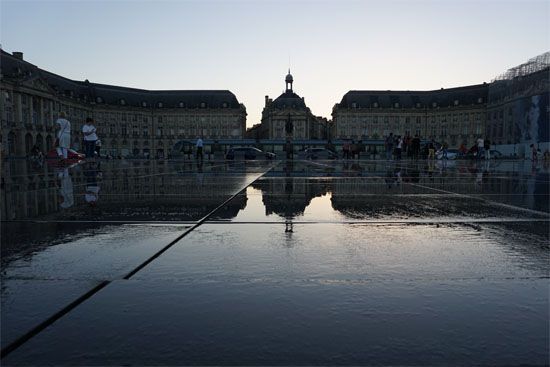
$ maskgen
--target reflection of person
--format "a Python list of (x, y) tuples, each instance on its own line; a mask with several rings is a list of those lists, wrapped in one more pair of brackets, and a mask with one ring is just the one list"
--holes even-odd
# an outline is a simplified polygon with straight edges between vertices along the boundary
[(93, 118), (87, 117), (85, 123), (82, 128), (82, 131), (84, 135), (84, 147), (86, 158), (93, 158), (96, 146), (96, 142), (98, 139), (95, 126), (93, 124)]
[(73, 187), (73, 183), (68, 168), (66, 168), (58, 172), (58, 178), (60, 182), (59, 196), (60, 200), (59, 206), (65, 209), (70, 207), (74, 205)]
[(99, 197), (100, 187), (97, 180), (100, 174), (100, 168), (99, 164), (92, 163), (88, 163), (84, 168), (84, 172), (83, 173), (86, 178), (86, 182), (85, 193), (84, 197), (86, 202), (91, 206), (95, 206), (97, 202)]
[(66, 119), (66, 115), (63, 111), (59, 113), (59, 118), (55, 121), (58, 125), (59, 131), (57, 135), (58, 139), (58, 145), (56, 149), (58, 156), (63, 160), (67, 159), (68, 151), (69, 146), (70, 148), (70, 142), (71, 126), (70, 122)]
[(97, 154), (98, 158), (101, 158), (100, 154), (101, 146), (102, 144), (100, 139), (97, 139), (95, 143), (95, 151)]
[(203, 141), (201, 137), (200, 136), (197, 140), (196, 145), (196, 157), (197, 161), (199, 158), (202, 162), (203, 158)]

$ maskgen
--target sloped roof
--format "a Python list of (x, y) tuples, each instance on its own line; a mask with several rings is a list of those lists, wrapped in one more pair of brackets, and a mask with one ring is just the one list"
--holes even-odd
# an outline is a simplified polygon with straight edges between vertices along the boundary
[(453, 106), (455, 101), (459, 101), (459, 105), (466, 105), (477, 104), (480, 97), (483, 103), (487, 102), (488, 84), (481, 84), (454, 88), (426, 91), (382, 91), (376, 90), (356, 91), (350, 91), (345, 94), (337, 107), (341, 109), (352, 108), (373, 108), (377, 102), (379, 108), (394, 108), (396, 103), (398, 103), (399, 108), (432, 108), (434, 102), (440, 107)]
[(41, 69), (26, 61), (17, 58), (1, 49), (0, 63), (2, 75), (4, 79), (25, 80), (32, 77), (40, 77), (52, 88), (60, 94), (68, 94), (72, 93), (74, 97), (96, 102), (99, 96), (103, 103), (120, 105), (123, 99), (128, 106), (142, 106), (144, 101), (148, 107), (157, 107), (160, 102), (164, 108), (180, 107), (181, 102), (185, 108), (200, 108), (202, 103), (211, 108), (240, 108), (240, 104), (234, 94), (228, 90), (150, 90), (131, 88), (81, 81), (72, 80)]
[(281, 109), (287, 108), (300, 109), (305, 109), (307, 108), (303, 99), (295, 93), (289, 90), (288, 90), (282, 94), (278, 97), (272, 102), (274, 107)]

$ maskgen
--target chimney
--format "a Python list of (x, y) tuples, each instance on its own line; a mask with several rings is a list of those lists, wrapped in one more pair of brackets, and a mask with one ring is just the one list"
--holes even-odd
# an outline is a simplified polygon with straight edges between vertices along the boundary
[(13, 57), (14, 57), (20, 60), (23, 60), (23, 52), (14, 52), (12, 53)]
[(269, 98), (267, 94), (265, 97), (265, 105), (267, 108), (268, 104)]

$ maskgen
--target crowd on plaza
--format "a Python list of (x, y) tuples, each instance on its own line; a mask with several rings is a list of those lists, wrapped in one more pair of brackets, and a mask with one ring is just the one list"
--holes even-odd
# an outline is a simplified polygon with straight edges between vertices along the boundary
[[(87, 117), (85, 123), (75, 139), (71, 142), (71, 124), (63, 111), (56, 121), (58, 131), (55, 146), (55, 155), (61, 164), (70, 159), (83, 158), (90, 160), (101, 157), (101, 143), (93, 118)], [(448, 159), (448, 143), (444, 141), (440, 143), (433, 139), (423, 143), (418, 135), (413, 136), (407, 135), (403, 136), (390, 133), (384, 140), (384, 152), (380, 152), (380, 158), (399, 161), (405, 157), (411, 159)], [(375, 145), (366, 145), (360, 140), (344, 140), (342, 147), (342, 159), (360, 159), (362, 154), (376, 159), (378, 152)], [(473, 158), (477, 160), (491, 159), (491, 145), (490, 141), (479, 136), (474, 146), (468, 148), (462, 143), (457, 151), (456, 158)], [(550, 153), (547, 149), (543, 154), (534, 143), (530, 147), (529, 157), (532, 162), (537, 162), (541, 156), (543, 161), (550, 161)], [(50, 151), (45, 155), (36, 143), (30, 150), (30, 158), (35, 161), (41, 162), (45, 157), (52, 158)], [(202, 162), (203, 158), (204, 141), (202, 136), (197, 138), (195, 146), (196, 159)], [(293, 147), (288, 140), (284, 148), (288, 160), (293, 158)], [(325, 148), (333, 153), (338, 154), (332, 141), (328, 140)], [(219, 143), (216, 141), (212, 150), (219, 149)], [(103, 158), (109, 159), (118, 158), (106, 154)], [(82, 146), (84, 153), (83, 155), (78, 152)]]

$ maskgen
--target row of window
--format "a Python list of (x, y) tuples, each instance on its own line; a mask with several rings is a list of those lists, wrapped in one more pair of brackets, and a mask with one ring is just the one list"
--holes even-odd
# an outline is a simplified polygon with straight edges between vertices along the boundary
[[(420, 103), (416, 103), (414, 108), (422, 108), (426, 107), (424, 104)], [(373, 102), (370, 107), (375, 108), (379, 108), (380, 106), (378, 102)], [(359, 108), (359, 104), (356, 102), (352, 102), (351, 104), (351, 108)], [(399, 102), (395, 102), (392, 106), (394, 107), (392, 108), (401, 108), (401, 106)], [(479, 104), (483, 103), (484, 99), (480, 96), (477, 100), (478, 105)], [(460, 104), (458, 99), (453, 101), (453, 106), (457, 106)], [(431, 106), (435, 108), (439, 106), (440, 105), (436, 102), (432, 102)]]
[[(180, 101), (175, 107), (182, 108), (186, 108), (187, 106), (185, 102)], [(151, 107), (150, 103), (149, 103), (145, 101), (140, 102), (140, 106), (145, 108), (147, 107)], [(118, 103), (122, 106), (126, 106), (127, 104), (126, 100), (124, 99), (119, 99)], [(200, 102), (199, 104), (199, 108), (207, 108), (208, 106), (207, 102)], [(100, 104), (105, 102), (103, 98), (98, 96), (96, 99), (96, 103)], [(162, 102), (158, 102), (154, 105), (158, 108), (162, 108), (165, 107), (164, 103)], [(229, 108), (229, 103), (227, 102), (223, 102), (222, 101), (221, 108)]]

